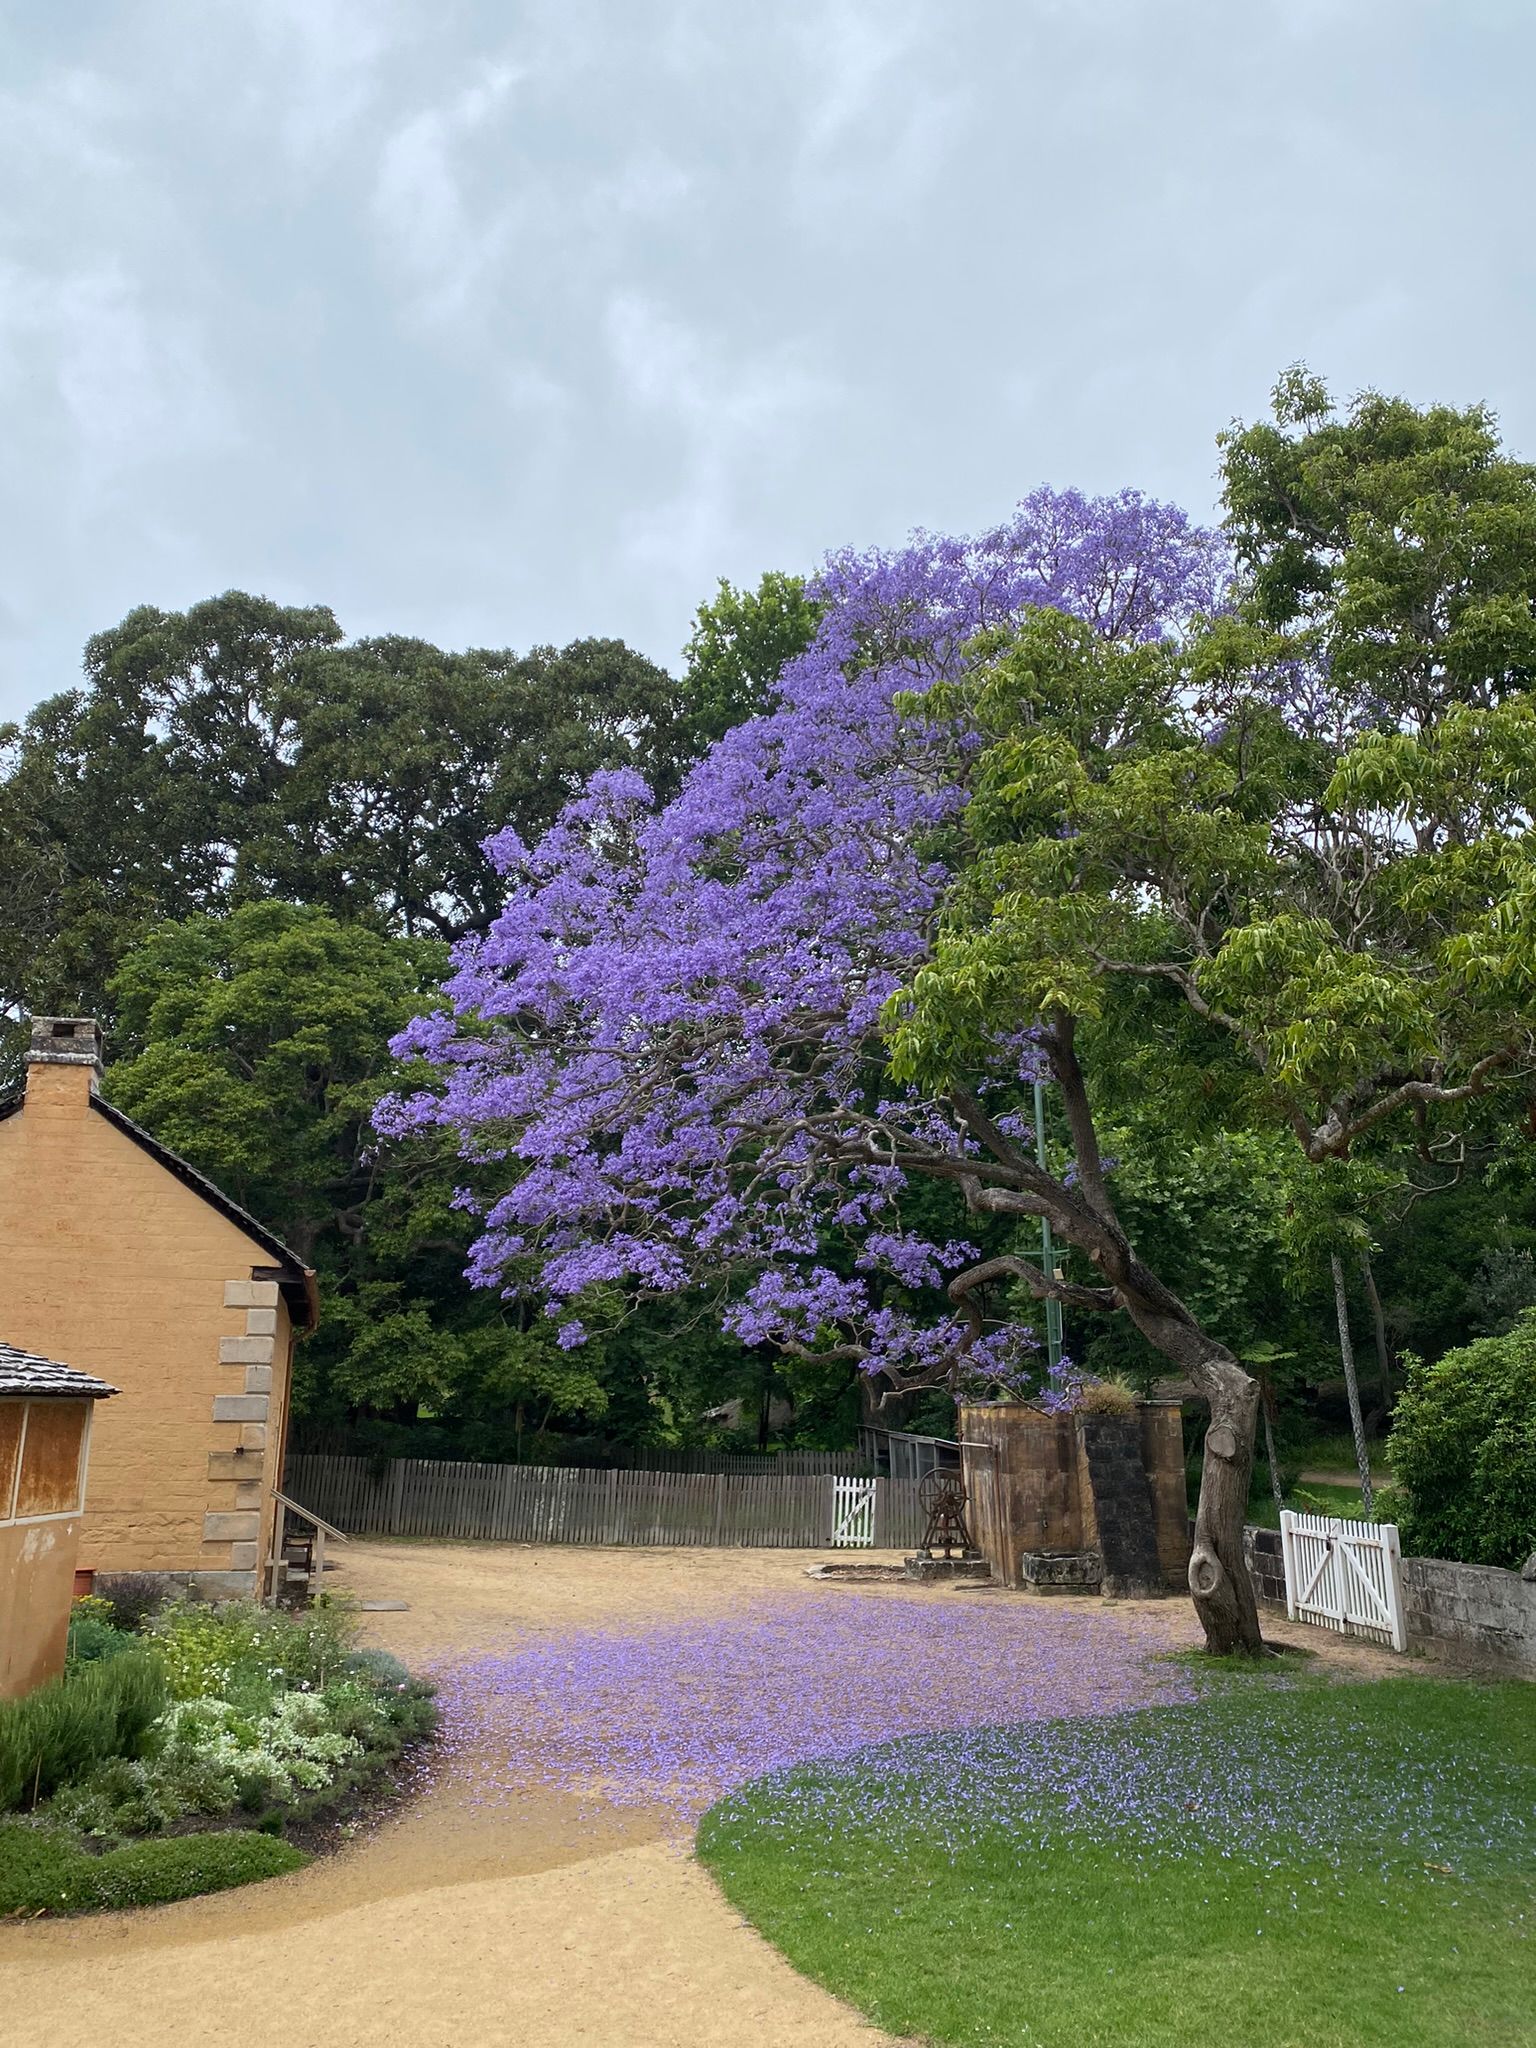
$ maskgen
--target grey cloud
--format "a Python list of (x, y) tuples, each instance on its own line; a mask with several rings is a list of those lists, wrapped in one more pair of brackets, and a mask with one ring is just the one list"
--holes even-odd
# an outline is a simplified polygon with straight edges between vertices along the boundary
[(784, 0), (770, 8), (675, 0), (86, 0), (72, 8), (16, 10), (0, 32), (0, 717), (74, 680), (82, 640), (139, 601), (179, 606), (232, 584), (334, 605), (347, 628), (510, 645), (605, 631), (672, 661), (715, 578), (811, 564), (827, 547), (990, 523), (1036, 481), (1139, 485), (1211, 511), (1217, 429), (1260, 408), (1276, 371), (1303, 355), (1344, 391), (1372, 381), (1423, 398), (1491, 399), (1516, 447), (1536, 443), (1526, 84), (1536, 52), (1536, 14), (1513, 0)]

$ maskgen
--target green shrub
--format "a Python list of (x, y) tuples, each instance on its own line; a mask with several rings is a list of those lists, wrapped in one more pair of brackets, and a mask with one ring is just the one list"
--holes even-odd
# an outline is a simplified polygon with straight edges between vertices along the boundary
[(158, 1656), (139, 1651), (77, 1666), (18, 1700), (0, 1703), (0, 1813), (28, 1805), (111, 1757), (141, 1755), (166, 1704), (165, 1674)]
[(1447, 1353), (1431, 1366), (1410, 1360), (1407, 1388), (1398, 1401), (1389, 1448), (1394, 1475), (1403, 1496), (1402, 1535), (1406, 1551), (1485, 1565), (1518, 1566), (1536, 1545), (1536, 1312), (1526, 1312), (1508, 1334), (1484, 1338)]
[(109, 1838), (158, 1834), (187, 1810), (170, 1793), (155, 1760), (118, 1757), (97, 1766), (77, 1782), (63, 1786), (49, 1804), (48, 1814), (84, 1835)]
[(357, 1628), (354, 1610), (338, 1601), (293, 1613), (282, 1613), (248, 1602), (227, 1602), (216, 1607), (183, 1599), (161, 1609), (147, 1624), (147, 1633), (165, 1659), (172, 1696), (179, 1701), (206, 1698), (228, 1699), (241, 1682), (258, 1676), (274, 1693), (294, 1689), (319, 1690), (345, 1670)]
[(322, 1689), (282, 1684), (282, 1657), (304, 1668), (332, 1660), (335, 1642), (304, 1627), (304, 1619), (228, 1614), (222, 1641), (205, 1627), (209, 1615), (170, 1612), (156, 1636), (178, 1660), (182, 1684), (226, 1673), (225, 1693), (173, 1701), (158, 1721), (152, 1750), (141, 1757), (100, 1761), (60, 1788), (50, 1810), (62, 1823), (99, 1840), (157, 1834), (189, 1816), (233, 1817), (242, 1812), (257, 1819), (273, 1810), (294, 1819), (314, 1819), (380, 1778), (409, 1742), (430, 1734), (437, 1720), (431, 1688), (419, 1681), (377, 1676), (369, 1658), (341, 1659), (340, 1670)]
[(187, 1835), (170, 1839), (138, 1842), (98, 1855), (83, 1851), (59, 1830), (13, 1822), (0, 1825), (0, 1914), (85, 1911), (153, 1905), (260, 1880), (299, 1868), (309, 1860), (303, 1852), (272, 1835), (241, 1830)]
[(223, 1696), (238, 1663), (253, 1649), (258, 1611), (244, 1603), (230, 1603), (222, 1608), (182, 1599), (161, 1609), (148, 1623), (146, 1633), (162, 1657), (172, 1698), (178, 1701)]
[(67, 1655), (70, 1663), (81, 1664), (109, 1659), (135, 1647), (135, 1639), (94, 1614), (79, 1612), (85, 1602), (78, 1602), (69, 1625)]
[(183, 1599), (164, 1607), (149, 1620), (146, 1638), (125, 1638), (89, 1606), (75, 1620), (78, 1656), (62, 1680), (0, 1714), (0, 1811), (52, 1797), (48, 1813), (62, 1826), (99, 1841), (156, 1836), (193, 1817), (230, 1819), (244, 1812), (264, 1827), (269, 1817), (313, 1819), (382, 1777), (407, 1744), (431, 1733), (437, 1721), (431, 1689), (385, 1653), (354, 1651), (354, 1613), (338, 1602), (290, 1615), (239, 1602), (216, 1607)]
[(361, 1675), (376, 1686), (402, 1686), (410, 1682), (410, 1674), (406, 1666), (397, 1658), (383, 1649), (367, 1648), (350, 1653), (346, 1658), (343, 1667), (348, 1674)]

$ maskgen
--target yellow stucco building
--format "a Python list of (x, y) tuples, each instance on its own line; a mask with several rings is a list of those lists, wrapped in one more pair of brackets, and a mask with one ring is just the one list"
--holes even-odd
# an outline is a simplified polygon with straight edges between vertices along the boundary
[(272, 1233), (100, 1096), (101, 1034), (93, 1019), (33, 1019), (24, 1090), (0, 1101), (0, 1341), (94, 1373), (117, 1389), (92, 1431), (89, 1497), (79, 1536), (78, 1566), (97, 1573), (163, 1572), (211, 1597), (264, 1591), (283, 1459), (295, 1334), (314, 1325), (315, 1276)]
[(93, 1409), (116, 1391), (100, 1380), (0, 1341), (0, 1700), (20, 1696), (60, 1672), (65, 1664)]

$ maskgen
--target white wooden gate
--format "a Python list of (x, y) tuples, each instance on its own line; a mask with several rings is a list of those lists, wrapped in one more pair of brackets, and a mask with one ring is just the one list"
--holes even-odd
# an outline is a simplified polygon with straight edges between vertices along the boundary
[(836, 1547), (874, 1547), (877, 1481), (839, 1476), (833, 1479), (831, 1546)]
[(1399, 1534), (1396, 1525), (1352, 1521), (1282, 1510), (1281, 1523), (1288, 1617), (1372, 1640), (1404, 1652), (1407, 1645)]

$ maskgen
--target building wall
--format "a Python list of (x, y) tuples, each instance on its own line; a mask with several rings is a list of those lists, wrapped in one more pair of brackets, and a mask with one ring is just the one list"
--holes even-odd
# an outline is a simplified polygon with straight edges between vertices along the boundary
[(57, 1674), (64, 1667), (80, 1522), (80, 1517), (0, 1527), (0, 1699), (18, 1697)]
[(0, 1123), (0, 1337), (100, 1376), (121, 1390), (98, 1417), (93, 1435), (89, 1503), (81, 1529), (79, 1565), (102, 1572), (161, 1571), (186, 1576), (209, 1592), (254, 1592), (269, 1540), (290, 1371), (292, 1326), (275, 1284), (250, 1278), (271, 1256), (89, 1106), (90, 1070), (77, 1065), (30, 1065), (25, 1107)]
[(0, 1699), (17, 1697), (62, 1671), (65, 1661), (80, 1521), (79, 1509), (90, 1418), (89, 1403), (68, 1399), (28, 1400), (0, 1396)]

